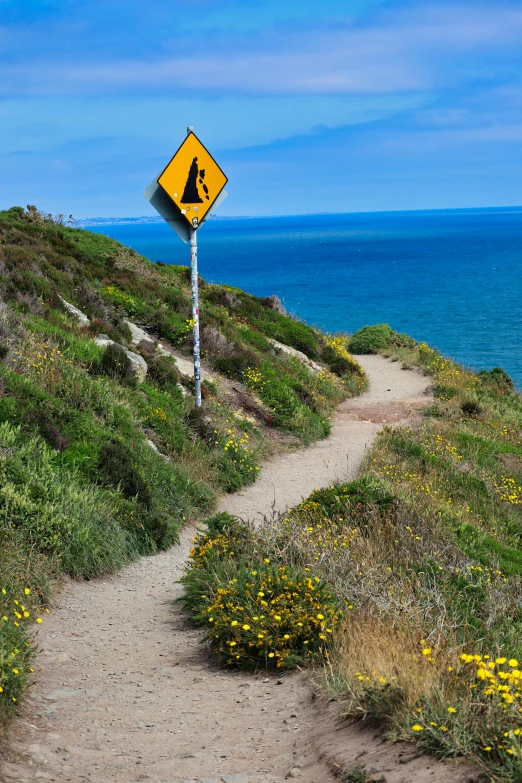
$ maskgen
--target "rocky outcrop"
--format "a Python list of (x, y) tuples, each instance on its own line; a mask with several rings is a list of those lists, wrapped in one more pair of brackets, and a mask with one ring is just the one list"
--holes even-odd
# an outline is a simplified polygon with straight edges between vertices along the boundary
[(262, 304), (266, 307), (271, 309), (277, 313), (283, 315), (288, 315), (288, 314), (281, 301), (278, 295), (275, 294), (262, 299)]
[[(158, 342), (146, 331), (127, 319), (125, 323), (131, 334), (131, 346), (137, 346), (152, 354), (156, 351), (161, 355), (172, 356), (180, 373), (186, 377), (193, 378), (193, 361), (175, 355)], [(106, 347), (110, 345), (116, 345), (124, 351), (131, 363), (132, 368), (139, 384), (145, 380), (148, 370), (148, 365), (143, 357), (110, 338), (105, 334), (99, 334), (95, 339), (96, 344), (102, 347)], [(66, 310), (75, 317), (81, 327), (90, 325), (90, 320), (84, 313), (61, 297), (59, 297)], [(211, 375), (202, 370), (201, 375), (202, 379), (214, 380)], [(183, 396), (187, 396), (188, 392), (182, 385), (178, 384)]]
[(155, 346), (155, 342), (151, 335), (142, 328), (138, 326), (131, 321), (125, 319), (124, 323), (128, 328), (131, 334), (131, 345), (137, 346), (143, 343), (149, 345), (153, 349)]
[(165, 460), (165, 461), (170, 462), (170, 457), (169, 457), (161, 452), (159, 450), (155, 444), (151, 439), (147, 439), (146, 441), (148, 446), (157, 454)]
[(296, 349), (281, 343), (273, 339), (269, 338), (269, 340), (273, 346), (282, 352), (297, 359), (308, 367), (313, 373), (319, 373), (323, 368), (323, 367), (311, 359), (302, 352)]
[(148, 366), (143, 357), (129, 350), (122, 345), (116, 342), (104, 334), (100, 334), (95, 339), (96, 344), (102, 347), (107, 347), (110, 345), (115, 345), (123, 350), (131, 363), (131, 366), (138, 382), (141, 383), (145, 380), (148, 370)]
[(73, 305), (65, 300), (59, 295), (59, 298), (66, 310), (74, 317), (75, 317), (81, 327), (89, 326), (91, 320), (81, 311)]
[[(177, 370), (184, 376), (193, 379), (194, 375), (194, 368), (193, 361), (194, 360), (182, 357), (165, 348), (161, 343), (157, 343), (157, 350), (160, 355), (166, 356), (170, 356), (174, 359)], [(212, 375), (202, 368), (201, 369), (201, 380), (205, 380), (214, 381), (215, 379)]]

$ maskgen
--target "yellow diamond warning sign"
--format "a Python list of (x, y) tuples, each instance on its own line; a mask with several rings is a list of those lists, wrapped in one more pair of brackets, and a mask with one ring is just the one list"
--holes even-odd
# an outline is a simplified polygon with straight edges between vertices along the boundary
[(157, 180), (159, 184), (180, 210), (192, 227), (196, 228), (200, 225), (220, 194), (227, 182), (227, 178), (214, 159), (192, 131), (186, 138), (172, 159)]

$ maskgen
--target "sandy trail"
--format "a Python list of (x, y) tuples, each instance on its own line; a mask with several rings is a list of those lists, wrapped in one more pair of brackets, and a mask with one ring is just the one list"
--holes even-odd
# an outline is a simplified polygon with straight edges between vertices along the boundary
[[(140, 560), (113, 577), (86, 583), (69, 582), (58, 597), (56, 607), (37, 634), (40, 647), (37, 681), (20, 716), (11, 726), (0, 764), (0, 780), (5, 783), (45, 780), (60, 782), (129, 783), (136, 780), (157, 783), (276, 783), (284, 780), (292, 767), (302, 783), (323, 783), (335, 779), (326, 760), (335, 756), (353, 764), (367, 762), (385, 772), (388, 783), (449, 782), (469, 780), (469, 774), (420, 758), (405, 764), (400, 752), (382, 744), (373, 734), (339, 724), (331, 713), (313, 704), (310, 687), (302, 675), (282, 677), (233, 673), (214, 668), (201, 641), (202, 633), (189, 627), (179, 607), (172, 604), (182, 588), (173, 582), (182, 574), (194, 529), (182, 531), (181, 545), (156, 556)], [(383, 423), (402, 420), (426, 403), (428, 380), (376, 355), (361, 359), (371, 379), (370, 391), (357, 400), (344, 402), (336, 415), (331, 437), (304, 450), (274, 458), (262, 468), (257, 484), (220, 502), (220, 509), (251, 518), (297, 503), (313, 489), (353, 477), (370, 442)]]
[(357, 357), (370, 378), (370, 390), (355, 400), (348, 400), (337, 409), (331, 435), (325, 440), (314, 443), (311, 447), (279, 456), (265, 464), (255, 485), (246, 488), (232, 496), (221, 498), (220, 509), (245, 518), (255, 519), (272, 511), (281, 511), (298, 503), (315, 488), (327, 486), (335, 480), (345, 481), (354, 477), (374, 436), (384, 424), (405, 419), (420, 407), (426, 406), (426, 393), (429, 383), (425, 376), (412, 372), (402, 370), (400, 365), (386, 360), (379, 356)]

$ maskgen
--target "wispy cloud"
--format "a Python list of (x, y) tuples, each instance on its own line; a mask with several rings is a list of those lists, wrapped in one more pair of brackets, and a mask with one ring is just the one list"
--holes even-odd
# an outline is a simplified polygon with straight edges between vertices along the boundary
[(0, 67), (0, 94), (94, 94), (123, 91), (183, 93), (206, 92), (264, 94), (379, 94), (434, 89), (447, 82), (449, 74), (458, 81), (473, 77), (473, 65), (466, 58), (495, 52), (500, 57), (522, 42), (522, 9), (510, 5), (487, 8), (473, 5), (403, 8), (400, 12), (384, 12), (365, 22), (346, 22), (333, 27), (303, 31), (263, 32), (247, 41), (219, 40), (204, 45), (196, 44), (191, 55), (187, 56), (184, 45), (181, 54), (161, 58), (102, 60), (84, 54), (54, 62), (47, 61), (10, 63)]
[(143, 214), (142, 189), (170, 155), (189, 121), (223, 164), (232, 184), (224, 213), (282, 213), (292, 211), (354, 210), (519, 203), (522, 172), (522, 9), (520, 0), (336, 0), (323, 5), (314, 0), (201, 0), (194, 17), (188, 0), (128, 0), (32, 0), (31, 13), (17, 0), (0, 0), (0, 107), (2, 123), (0, 202), (37, 203), (49, 211), (72, 211), (79, 214)]

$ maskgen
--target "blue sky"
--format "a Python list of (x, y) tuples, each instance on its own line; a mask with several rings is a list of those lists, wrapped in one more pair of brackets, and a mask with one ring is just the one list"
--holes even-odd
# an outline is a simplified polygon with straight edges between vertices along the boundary
[(219, 214), (252, 215), (522, 205), (522, 6), (519, 0), (428, 1), (374, 0), (174, 0), (0, 0), (0, 207), (32, 203), (49, 212), (71, 212), (78, 217), (153, 214), (141, 192), (177, 148), (190, 123), (229, 176), (228, 197)]

